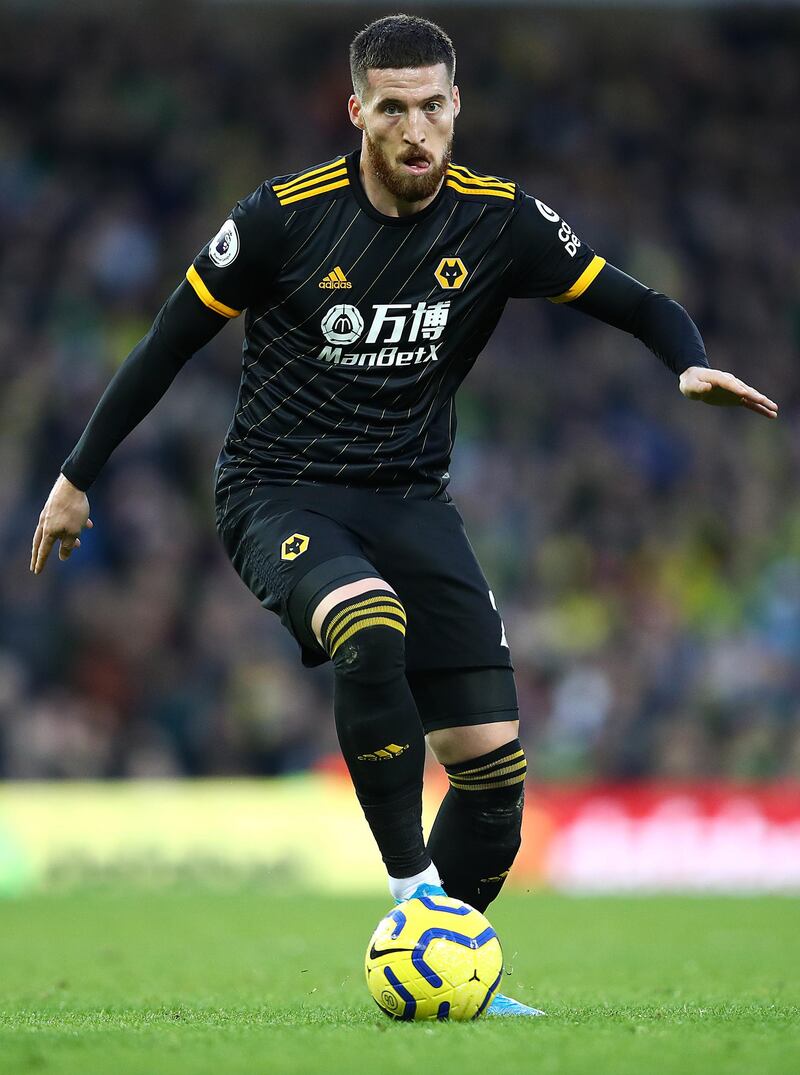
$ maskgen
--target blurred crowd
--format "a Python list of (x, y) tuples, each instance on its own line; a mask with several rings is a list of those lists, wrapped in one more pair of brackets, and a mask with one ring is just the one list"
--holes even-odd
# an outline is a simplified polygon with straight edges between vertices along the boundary
[[(800, 135), (800, 17), (793, 11), (491, 9), (425, 9), (454, 37), (462, 99), (453, 158), (477, 170), (512, 178), (560, 212), (579, 235), (609, 261), (686, 305), (703, 332), (712, 366), (731, 370), (781, 404), (779, 421), (683, 400), (674, 377), (636, 340), (564, 307), (515, 300), (462, 390), (451, 488), (504, 616), (516, 669), (525, 740), (536, 779), (800, 778), (800, 376)], [(80, 5), (0, 9), (0, 224), (0, 452), (0, 775), (12, 779), (295, 772), (334, 752), (330, 669), (302, 670), (294, 642), (243, 586), (222, 552), (213, 524), (212, 471), (239, 388), (240, 321), (229, 327), (187, 365), (156, 409), (118, 449), (89, 494), (94, 528), (68, 563), (53, 558), (37, 579), (27, 572), (31, 540), (41, 505), (107, 382), (236, 199), (268, 177), (308, 167), (358, 145), (346, 113), (349, 40), (367, 20), (391, 8), (165, 3), (80, 13)]]

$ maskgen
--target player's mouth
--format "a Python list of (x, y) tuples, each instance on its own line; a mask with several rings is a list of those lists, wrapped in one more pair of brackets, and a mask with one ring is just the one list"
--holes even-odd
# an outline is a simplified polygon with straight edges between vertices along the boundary
[(422, 174), (428, 171), (431, 166), (431, 161), (427, 158), (421, 155), (416, 155), (406, 159), (401, 163), (413, 174)]

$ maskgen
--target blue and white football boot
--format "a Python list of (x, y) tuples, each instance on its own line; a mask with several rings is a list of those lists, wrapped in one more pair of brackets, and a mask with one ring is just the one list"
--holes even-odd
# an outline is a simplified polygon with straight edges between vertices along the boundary
[[(486, 1017), (536, 1017), (546, 1015), (544, 1011), (524, 1004), (497, 992), (485, 1013)], [(445, 890), (440, 886), (424, 883), (418, 886), (408, 899), (437, 896), (447, 896)]]
[(545, 1016), (545, 1012), (541, 1010), (524, 1004), (502, 994), (496, 993), (486, 1012), (486, 1017), (530, 1017)]
[[(427, 883), (423, 883), (418, 886), (408, 898), (409, 899), (437, 896), (444, 897), (448, 897), (445, 891), (441, 886)], [(402, 902), (398, 900), (397, 903)]]

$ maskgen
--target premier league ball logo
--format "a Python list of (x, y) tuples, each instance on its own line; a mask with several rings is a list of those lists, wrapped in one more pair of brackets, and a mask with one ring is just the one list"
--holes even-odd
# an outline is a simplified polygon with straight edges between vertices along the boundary
[(348, 345), (354, 343), (364, 331), (364, 321), (359, 311), (355, 306), (347, 304), (337, 304), (327, 311), (321, 323), (322, 333), (328, 342), (335, 345)]
[(228, 219), (221, 228), (209, 245), (209, 256), (212, 262), (219, 267), (224, 267), (232, 263), (238, 255), (239, 249), (239, 237), (236, 225), (232, 219)]

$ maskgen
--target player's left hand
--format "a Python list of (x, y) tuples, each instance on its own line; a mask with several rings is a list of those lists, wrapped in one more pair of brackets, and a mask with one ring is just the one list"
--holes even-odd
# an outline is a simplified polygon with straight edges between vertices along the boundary
[(689, 367), (680, 376), (679, 387), (682, 394), (687, 398), (718, 406), (742, 406), (770, 418), (778, 418), (778, 405), (771, 400), (730, 373), (704, 367)]

